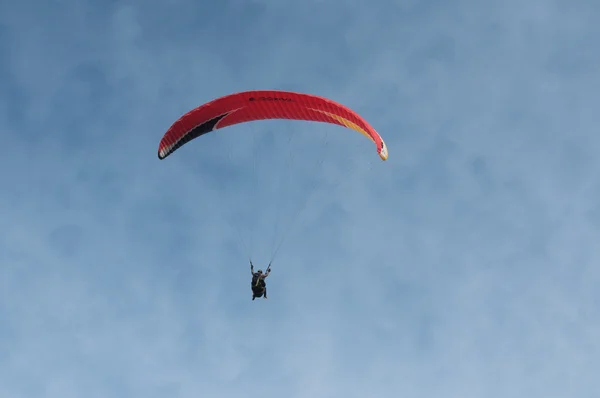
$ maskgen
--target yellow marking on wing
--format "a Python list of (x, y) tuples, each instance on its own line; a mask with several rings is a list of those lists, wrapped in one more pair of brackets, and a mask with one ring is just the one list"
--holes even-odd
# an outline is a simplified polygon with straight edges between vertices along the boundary
[(372, 141), (375, 142), (375, 140), (362, 128), (356, 124), (338, 115), (328, 112), (312, 108), (309, 109), (325, 114), (334, 119), (338, 121), (348, 128), (352, 129), (358, 132), (359, 132)]

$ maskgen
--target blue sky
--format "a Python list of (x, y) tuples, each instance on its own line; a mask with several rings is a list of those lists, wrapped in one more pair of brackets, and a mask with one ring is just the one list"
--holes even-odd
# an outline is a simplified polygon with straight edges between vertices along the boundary
[[(9, 398), (188, 397), (408, 397), (599, 397), (600, 339), (600, 249), (600, 140), (598, 136), (600, 3), (593, 1), (361, 1), (222, 0), (218, 1), (5, 1), (0, 2), (0, 132), (2, 140), (0, 214), (0, 396)], [(387, 141), (391, 158), (381, 163), (372, 144), (358, 134), (333, 126), (295, 122), (266, 122), (237, 126), (192, 142), (162, 162), (155, 155), (162, 133), (184, 112), (218, 96), (250, 89), (288, 89), (331, 97), (362, 113)], [(287, 226), (298, 208), (302, 211), (276, 258), (269, 281), (269, 300), (250, 301), (248, 255), (264, 267), (273, 251), (273, 226)]]

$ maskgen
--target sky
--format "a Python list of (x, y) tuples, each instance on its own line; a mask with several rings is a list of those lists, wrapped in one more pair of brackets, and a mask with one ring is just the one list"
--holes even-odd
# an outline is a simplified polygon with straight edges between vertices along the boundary
[[(8, 398), (177, 398), (258, 396), (262, 398), (389, 397), (503, 398), (510, 397), (598, 397), (600, 360), (600, 171), (598, 125), (600, 66), (600, 3), (592, 0), (473, 1), (360, 0), (78, 1), (0, 1), (0, 137), (4, 146), (0, 165), (0, 396)], [(231, 127), (191, 142), (163, 161), (157, 158), (158, 142), (173, 121), (192, 108), (225, 94), (252, 89), (294, 90), (329, 97), (362, 114), (385, 139), (391, 156), (382, 163), (372, 143), (353, 131), (319, 123), (267, 121)], [(266, 300), (251, 301), (249, 259), (262, 269), (273, 259)]]

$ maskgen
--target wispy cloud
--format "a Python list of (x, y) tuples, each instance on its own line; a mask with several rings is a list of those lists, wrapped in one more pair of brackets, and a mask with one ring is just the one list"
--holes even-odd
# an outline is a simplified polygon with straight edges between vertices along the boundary
[[(2, 2), (0, 6), (0, 130), (3, 143), (0, 206), (0, 396), (5, 397), (235, 397), (258, 394), (264, 397), (415, 397), (598, 396), (600, 326), (598, 306), (599, 175), (597, 124), (600, 28), (594, 20), (600, 9), (594, 1), (423, 2), (221, 1), (212, 5), (183, 0), (172, 2)], [(332, 97), (363, 114), (387, 140), (391, 159), (382, 163), (365, 137), (336, 127), (315, 124), (267, 122), (234, 127), (191, 143), (163, 162), (155, 156), (161, 135), (177, 117), (197, 105), (230, 92), (264, 88), (289, 89)], [(269, 286), (270, 300), (250, 301), (248, 254), (263, 268), (278, 240), (273, 238), (274, 226), (286, 227), (299, 209), (303, 210), (277, 255)]]

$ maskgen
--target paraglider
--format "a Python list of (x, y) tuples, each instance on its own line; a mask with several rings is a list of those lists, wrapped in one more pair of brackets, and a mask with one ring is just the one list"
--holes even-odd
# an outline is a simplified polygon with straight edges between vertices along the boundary
[(271, 263), (267, 268), (265, 274), (259, 269), (255, 274), (254, 267), (250, 259), (250, 263), (252, 278), (251, 284), (252, 294), (253, 292), (252, 300), (255, 300), (255, 298), (259, 298), (264, 296), (264, 299), (267, 299), (266, 279), (270, 273), (270, 269)]
[[(359, 132), (374, 143), (378, 154), (381, 160), (388, 160), (388, 149), (382, 138), (372, 126), (360, 115), (347, 107), (330, 99), (309, 94), (272, 90), (242, 92), (226, 95), (201, 105), (185, 114), (172, 124), (161, 139), (158, 150), (158, 158), (163, 160), (187, 143), (201, 136), (219, 129), (238, 124), (254, 121), (270, 119), (281, 119), (311, 121), (338, 125)], [(252, 300), (258, 297), (267, 298), (266, 279), (270, 272), (271, 263), (278, 249), (277, 247), (265, 273), (260, 270), (255, 273), (252, 261), (250, 261), (252, 277)]]

